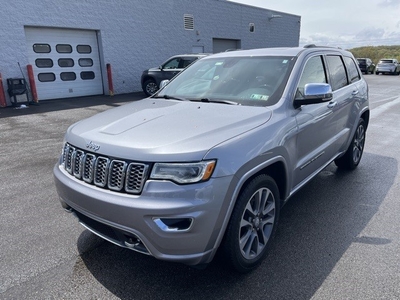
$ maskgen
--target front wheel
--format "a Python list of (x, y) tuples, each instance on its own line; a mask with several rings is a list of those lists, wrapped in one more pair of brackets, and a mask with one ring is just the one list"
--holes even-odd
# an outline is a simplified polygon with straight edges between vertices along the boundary
[(237, 271), (243, 273), (249, 272), (260, 264), (268, 252), (269, 247), (275, 233), (278, 222), (280, 209), (279, 193), (278, 188), (275, 182), (270, 176), (264, 174), (258, 176), (251, 180), (240, 194), (238, 198), (225, 234), (224, 240), (221, 246), (222, 255), (226, 262)]
[(364, 120), (360, 119), (355, 133), (353, 137), (352, 141), (344, 155), (342, 157), (335, 159), (335, 163), (339, 169), (351, 170), (355, 169), (358, 165), (361, 159), (363, 153), (365, 142), (366, 126)]
[(151, 96), (152, 95), (158, 91), (158, 87), (156, 83), (153, 79), (149, 79), (145, 81), (143, 85), (143, 90), (147, 96)]

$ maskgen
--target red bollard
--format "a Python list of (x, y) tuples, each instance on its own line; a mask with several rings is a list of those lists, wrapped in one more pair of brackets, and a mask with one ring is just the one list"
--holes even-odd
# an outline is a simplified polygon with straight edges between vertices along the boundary
[(33, 70), (32, 65), (28, 64), (27, 67), (29, 82), (34, 103), (38, 103), (38, 99), (36, 86), (34, 78)]
[(2, 77), (1, 72), (0, 74), (0, 106), (2, 107), (6, 107), (7, 105), (6, 101), (5, 94), (3, 86)]
[(111, 96), (115, 95), (114, 94), (113, 84), (112, 77), (111, 65), (109, 64), (110, 63), (106, 64), (108, 80), (109, 94)]

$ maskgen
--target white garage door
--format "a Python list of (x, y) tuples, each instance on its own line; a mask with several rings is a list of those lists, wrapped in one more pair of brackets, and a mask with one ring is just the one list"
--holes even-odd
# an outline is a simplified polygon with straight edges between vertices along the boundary
[(53, 99), (93, 95), (103, 94), (103, 83), (100, 64), (97, 36), (95, 31), (83, 30), (59, 29), (25, 27), (25, 33), (27, 42), (29, 62), (33, 67), (38, 97), (39, 100)]

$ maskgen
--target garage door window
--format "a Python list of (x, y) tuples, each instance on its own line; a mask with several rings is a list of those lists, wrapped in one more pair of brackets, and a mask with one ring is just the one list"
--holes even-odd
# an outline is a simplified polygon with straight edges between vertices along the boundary
[(87, 54), (92, 52), (91, 46), (89, 45), (77, 45), (77, 52), (83, 54)]
[(53, 63), (52, 59), (46, 58), (42, 58), (44, 59), (36, 59), (35, 61), (35, 65), (39, 68), (49, 68), (53, 67)]
[(93, 60), (89, 58), (82, 58), (78, 60), (79, 66), (84, 67), (89, 67), (93, 66)]
[(95, 78), (95, 76), (94, 72), (90, 71), (84, 71), (86, 72), (81, 72), (80, 75), (81, 79), (84, 80), (90, 80)]
[(76, 80), (76, 74), (73, 72), (62, 72), (61, 74), (60, 72), (60, 77), (62, 81), (72, 81)]
[(51, 51), (51, 46), (48, 44), (34, 44), (33, 47), (33, 51), (36, 53), (50, 53)]
[(74, 66), (74, 62), (73, 59), (69, 58), (60, 58), (62, 59), (58, 59), (58, 65), (61, 67), (72, 67)]
[(57, 52), (60, 53), (72, 53), (72, 46), (68, 44), (57, 44), (56, 47)]
[(53, 73), (39, 73), (38, 76), (38, 80), (41, 82), (50, 82), (55, 81), (55, 74)]

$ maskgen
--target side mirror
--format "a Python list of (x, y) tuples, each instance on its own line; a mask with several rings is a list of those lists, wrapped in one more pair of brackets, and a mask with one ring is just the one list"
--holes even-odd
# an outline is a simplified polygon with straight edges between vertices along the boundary
[(166, 86), (169, 82), (169, 80), (162, 80), (160, 83), (160, 89), (161, 89)]
[(294, 104), (295, 108), (297, 108), (303, 105), (315, 104), (320, 103), (327, 102), (332, 100), (333, 96), (332, 90), (330, 85), (325, 83), (310, 83), (305, 85), (304, 90), (303, 97), (301, 98), (297, 98), (294, 100)]

